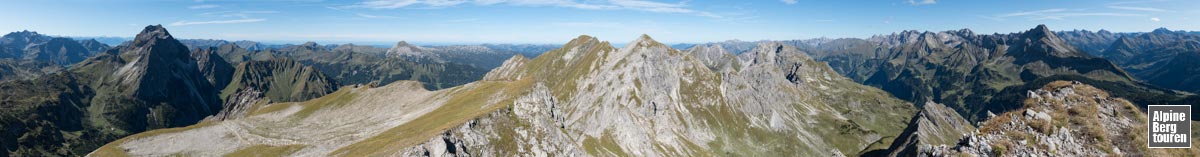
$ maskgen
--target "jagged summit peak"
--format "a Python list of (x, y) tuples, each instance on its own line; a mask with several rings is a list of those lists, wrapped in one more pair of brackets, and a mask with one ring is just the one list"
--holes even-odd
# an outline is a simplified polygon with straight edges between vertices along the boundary
[[(173, 47), (176, 44), (182, 45), (176, 40), (170, 34), (163, 26), (159, 25), (149, 25), (144, 28), (140, 33), (136, 35), (135, 39), (133, 40), (130, 48), (147, 47), (159, 44), (171, 44)], [(160, 43), (165, 42), (167, 43)]]
[(396, 42), (398, 43), (393, 46), (395, 47), (406, 47), (413, 46), (411, 45), (405, 41), (401, 40), (403, 41)]
[(180, 53), (185, 54), (189, 53), (186, 47), (177, 40), (161, 25), (148, 25), (140, 33), (136, 35), (134, 40), (131, 42), (130, 46), (123, 49), (122, 51), (134, 51), (140, 53), (150, 53), (144, 50), (160, 51), (171, 53)]
[(306, 42), (300, 45), (305, 46), (318, 46), (318, 44), (317, 43), (312, 41), (307, 41), (309, 42)]
[(1028, 31), (1019, 34), (1017, 40), (1025, 40), (1023, 41), (1019, 41), (1024, 48), (1021, 49), (1031, 54), (1048, 55), (1060, 57), (1087, 57), (1088, 55), (1077, 50), (1062, 39), (1058, 37), (1056, 33), (1050, 31), (1048, 27), (1042, 24)]
[(1049, 31), (1048, 27), (1044, 24), (1040, 24), (1038, 25), (1033, 29), (1036, 30), (1042, 30)]
[[(30, 42), (34, 41), (43, 40), (49, 38), (48, 36), (37, 33), (39, 32), (33, 31), (24, 30), (22, 31), (16, 32), (12, 32), (4, 35), (3, 38), (9, 38), (4, 40), (15, 40), (19, 42)], [(7, 42), (14, 42), (12, 41), (4, 41)]]
[(1160, 27), (1160, 28), (1155, 29), (1151, 32), (1154, 33), (1161, 34), (1166, 33), (1170, 33), (1174, 32), (1164, 27)]
[(22, 31), (18, 31), (9, 33), (10, 34), (37, 34), (39, 33), (35, 31), (23, 30)]
[(636, 39), (628, 44), (627, 43), (627, 47), (639, 46), (637, 47), (645, 46), (662, 45), (664, 45), (656, 41), (648, 35), (644, 34), (642, 34)]
[(900, 31), (899, 35), (918, 35), (924, 33), (924, 31), (914, 30), (905, 30), (901, 32)]
[(581, 35), (571, 40), (565, 45), (563, 47), (565, 48), (575, 46), (582, 46), (599, 44), (603, 43), (607, 43), (608, 42), (601, 41), (597, 38), (592, 36), (586, 35)]
[(7, 38), (18, 37), (28, 37), (37, 36), (41, 35), (37, 32), (36, 31), (22, 30), (23, 31), (12, 32), (5, 35), (3, 36)]
[(315, 50), (324, 49), (324, 46), (312, 41), (309, 41), (297, 46), (300, 48), (310, 50)]
[(575, 38), (569, 41), (568, 43), (582, 42), (599, 41), (595, 37), (587, 35), (580, 35)]
[(150, 26), (146, 26), (137, 36), (137, 39), (143, 39), (154, 38), (163, 39), (172, 38), (172, 37), (166, 29), (161, 25), (148, 25)]
[(1055, 36), (1055, 33), (1049, 29), (1046, 25), (1042, 24), (1039, 24), (1038, 26), (1034, 28), (1023, 33), (1026, 37), (1037, 38), (1050, 37)]
[(968, 28), (962, 28), (964, 29), (957, 30), (957, 33), (961, 35), (973, 35), (975, 34), (974, 31)]
[(649, 35), (645, 34), (641, 34), (637, 40), (643, 40), (643, 41), (647, 40), (651, 41), (653, 40)]
[(417, 46), (413, 45), (410, 44), (405, 41), (398, 41), (392, 48), (388, 49), (387, 53), (393, 55), (413, 55), (417, 53), (422, 51), (422, 47)]
[(595, 38), (595, 37), (588, 35), (580, 35), (576, 37), (576, 39), (583, 38)]
[(411, 44), (405, 41), (399, 41), (394, 45), (392, 49), (409, 49), (413, 51), (415, 51), (421, 49), (422, 47), (414, 45)]

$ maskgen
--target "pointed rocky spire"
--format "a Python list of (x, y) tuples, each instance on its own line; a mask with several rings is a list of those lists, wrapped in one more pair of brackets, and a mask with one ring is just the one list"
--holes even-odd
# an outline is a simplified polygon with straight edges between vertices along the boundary
[(1039, 24), (1038, 26), (1034, 28), (1023, 33), (1023, 36), (1027, 38), (1033, 39), (1050, 38), (1057, 38), (1056, 34), (1052, 31), (1045, 25), (1043, 24)]
[(155, 39), (173, 39), (173, 38), (169, 33), (163, 26), (159, 25), (150, 25), (146, 27), (136, 36), (135, 41), (135, 45), (139, 41), (143, 41)]
[(1024, 50), (1025, 50), (1032, 55), (1042, 56), (1043, 55), (1049, 55), (1061, 57), (1076, 56), (1088, 56), (1081, 52), (1080, 52), (1060, 38), (1044, 24), (1042, 24), (1032, 29), (1022, 33), (1019, 35), (1020, 39), (1026, 41), (1015, 41), (1024, 43), (1017, 46)]
[[(122, 49), (122, 53), (144, 54), (155, 53), (169, 53), (168, 57), (190, 57), (190, 51), (186, 47), (172, 36), (162, 25), (148, 25), (138, 34), (137, 34), (134, 40), (130, 42), (129, 46)], [(177, 58), (181, 60), (185, 58)]]
[(1050, 31), (1046, 25), (1044, 24), (1040, 24), (1033, 29), (1034, 30), (1036, 30), (1044, 32), (1048, 32)]

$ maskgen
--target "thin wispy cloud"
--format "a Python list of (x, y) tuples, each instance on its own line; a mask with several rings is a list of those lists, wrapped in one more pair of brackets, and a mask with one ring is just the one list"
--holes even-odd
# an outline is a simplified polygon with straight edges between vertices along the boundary
[(218, 24), (225, 24), (246, 23), (250, 23), (266, 21), (266, 19), (262, 18), (253, 18), (253, 15), (258, 14), (271, 14), (280, 13), (279, 11), (259, 10), (254, 10), (250, 11), (224, 11), (210, 12), (200, 13), (199, 16), (212, 18), (213, 17), (226, 18), (230, 20), (220, 20), (198, 21), (193, 21), (183, 20), (179, 21), (169, 24), (171, 26), (182, 26), (195, 25)]
[(249, 19), (255, 14), (270, 14), (281, 13), (278, 11), (273, 11), (260, 10), (256, 11), (227, 11), (209, 12), (201, 13), (198, 15), (202, 16), (206, 16), (227, 17), (234, 17), (244, 19)]
[(181, 26), (196, 25), (217, 24), (229, 24), (244, 23), (248, 23), (261, 22), (267, 20), (265, 19), (237, 19), (235, 20), (227, 20), (205, 21), (179, 21), (169, 24), (171, 26)]
[(355, 15), (355, 16), (368, 19), (396, 19), (401, 18), (403, 17), (384, 15), (380, 15), (370, 14), (355, 12), (347, 11), (337, 7), (327, 7), (325, 8), (330, 9), (336, 11)]
[(338, 7), (341, 8), (359, 8), (382, 9), (393, 9), (417, 7), (431, 7), (436, 8), (454, 6), (468, 3), (478, 5), (488, 5), (505, 4), (517, 6), (551, 6), (584, 9), (613, 9), (613, 6), (608, 6), (588, 4), (576, 2), (572, 0), (367, 0), (365, 1), (346, 6)]
[(997, 17), (993, 16), (977, 15), (977, 17), (978, 17), (991, 20), (996, 21), (1004, 21), (1004, 19), (1002, 18)]
[(624, 24), (616, 22), (555, 22), (550, 25), (566, 27), (585, 28), (615, 28), (623, 26), (625, 26)]
[(1031, 20), (1064, 20), (1075, 17), (1098, 16), (1126, 17), (1135, 16), (1146, 16), (1141, 14), (1120, 13), (1114, 12), (1081, 12), (1082, 9), (1071, 10), (1059, 8), (1049, 9), (1029, 11), (1021, 11), (1003, 14), (985, 18), (998, 21), (1002, 21), (1007, 18), (1023, 18)]
[(1139, 0), (1135, 1), (1123, 1), (1107, 3), (1107, 5), (1117, 5), (1134, 4), (1153, 3), (1163, 2), (1172, 1), (1170, 0)]
[(481, 19), (477, 18), (467, 18), (463, 19), (459, 19), (447, 20), (446, 22), (452, 23), (456, 23), (473, 22), (478, 21)]
[[(595, 2), (591, 1), (586, 1), (582, 2), (573, 0), (368, 0), (350, 5), (338, 7), (339, 8), (353, 8), (386, 9), (415, 8), (423, 7), (428, 8), (440, 8), (449, 7), (467, 4), (472, 4), (481, 6), (498, 5), (524, 6), (531, 7), (559, 7), (592, 10), (631, 10), (662, 13), (667, 13), (690, 14), (698, 16), (714, 18), (722, 18), (723, 16), (710, 12), (694, 10), (687, 8), (686, 2), (668, 3), (644, 0), (611, 0)], [(794, 0), (784, 0), (787, 1), (796, 1)]]
[(1102, 13), (1066, 13), (1049, 15), (1033, 18), (1033, 20), (1064, 20), (1067, 18), (1075, 17), (1094, 16), (1109, 16), (1124, 17), (1139, 16), (1143, 16), (1145, 15), (1138, 14), (1116, 13), (1104, 13), (1100, 12)]
[(937, 3), (936, 0), (908, 0), (907, 3), (911, 5), (924, 5), (935, 4)]
[(1168, 10), (1156, 8), (1148, 7), (1138, 7), (1120, 6), (1107, 6), (1108, 8), (1124, 10), (1139, 11), (1158, 12), (1168, 12)]
[(797, 0), (779, 0), (782, 2), (786, 4), (795, 4), (799, 1)]
[(593, 10), (610, 9), (618, 9), (614, 6), (605, 5), (597, 4), (593, 4), (576, 2), (572, 0), (476, 0), (473, 4), (480, 5), (488, 5), (503, 4), (515, 6), (539, 7), (544, 6), (559, 7), (581, 9)]
[(190, 9), (208, 9), (220, 7), (219, 5), (207, 4), (203, 4), (205, 5), (195, 5), (187, 7)]
[(620, 8), (622, 8), (654, 12), (673, 13), (687, 13), (696, 12), (693, 10), (682, 8), (686, 5), (682, 3), (665, 3), (649, 1), (639, 0), (609, 0), (610, 4), (618, 6)]
[(355, 13), (355, 15), (359, 16), (359, 17), (375, 19), (386, 19), (401, 18), (396, 16), (376, 15), (360, 13)]
[(1051, 13), (1055, 13), (1062, 12), (1066, 11), (1066, 9), (1058, 8), (1054, 9), (1050, 9), (1031, 11), (1023, 11), (1004, 14), (997, 16), (998, 17), (1002, 18), (1007, 17), (1022, 16), (1039, 15)]
[(1152, 21), (1157, 22), (1161, 21), (1161, 19), (1157, 17), (1153, 17), (1149, 19)]

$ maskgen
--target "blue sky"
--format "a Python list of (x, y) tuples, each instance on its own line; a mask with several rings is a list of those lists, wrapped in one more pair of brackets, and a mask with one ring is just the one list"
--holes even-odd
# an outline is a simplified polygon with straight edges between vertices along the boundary
[(1104, 29), (1120, 32), (1143, 32), (1162, 27), (1178, 30), (1200, 30), (1200, 0), (1107, 0), (1085, 1), (1051, 0), (869, 0), (851, 1), (815, 0), (677, 1), (653, 0), (265, 0), (257, 1), (225, 0), (188, 0), (184, 1), (138, 0), (98, 1), (90, 0), (39, 1), (4, 1), (0, 8), (0, 31), (30, 30), (52, 35), (75, 36), (134, 36), (144, 25), (163, 24), (178, 38), (194, 38), (263, 41), (281, 43), (316, 41), (323, 43), (392, 43), (402, 40), (419, 43), (563, 43), (581, 34), (593, 35), (605, 40), (620, 43), (628, 42), (645, 33), (664, 43), (688, 43), (733, 40), (780, 40), (825, 37), (864, 37), (907, 30), (924, 30), (937, 31), (969, 28), (979, 33), (1005, 33), (1027, 30), (1039, 24), (1046, 24), (1053, 30), (1087, 29), (1092, 30)]

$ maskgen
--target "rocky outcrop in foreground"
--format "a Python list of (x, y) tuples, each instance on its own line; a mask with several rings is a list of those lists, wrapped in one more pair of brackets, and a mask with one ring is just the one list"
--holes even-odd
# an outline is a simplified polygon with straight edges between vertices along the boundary
[(1194, 156), (1199, 153), (1195, 142), (1191, 149), (1147, 149), (1146, 118), (1145, 113), (1125, 99), (1112, 97), (1105, 91), (1077, 82), (1057, 81), (1049, 84), (1040, 89), (1028, 92), (1028, 98), (1024, 102), (1024, 108), (994, 116), (981, 123), (979, 130), (962, 138), (957, 145), (924, 146), (919, 150), (920, 156), (952, 156), (967, 155), (990, 156)]
[(975, 131), (976, 128), (958, 114), (952, 109), (942, 104), (927, 102), (923, 107), (912, 119), (909, 123), (908, 127), (893, 143), (889, 149), (891, 152), (888, 156), (915, 156), (918, 149), (928, 149), (927, 147), (943, 145), (955, 145), (958, 141), (959, 137), (967, 135)]

